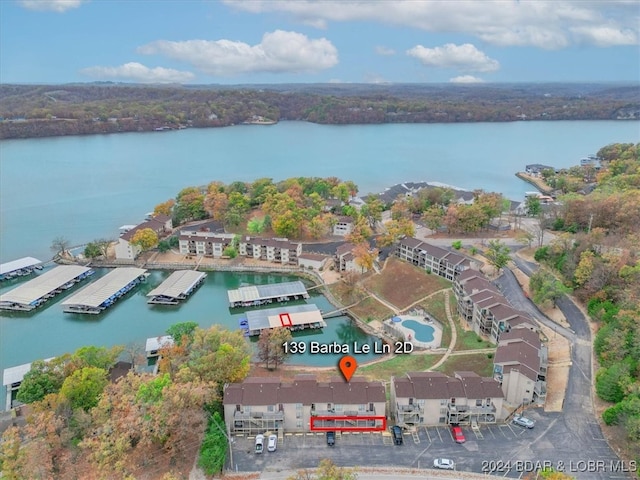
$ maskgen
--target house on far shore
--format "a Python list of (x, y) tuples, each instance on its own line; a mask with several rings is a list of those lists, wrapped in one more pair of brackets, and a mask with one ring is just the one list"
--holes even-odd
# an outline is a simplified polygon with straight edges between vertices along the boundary
[(117, 260), (128, 260), (133, 261), (141, 253), (142, 249), (139, 245), (132, 244), (131, 242), (136, 233), (141, 230), (148, 228), (154, 231), (160, 238), (171, 232), (173, 227), (171, 217), (163, 214), (159, 214), (133, 227), (129, 225), (121, 227), (121, 230), (125, 232), (121, 234), (115, 247), (115, 256)]
[(554, 167), (546, 165), (540, 164), (530, 164), (525, 166), (525, 172), (530, 175), (538, 177), (541, 176), (543, 171), (546, 170), (551, 170), (555, 172), (556, 170)]
[(348, 216), (338, 216), (335, 224), (333, 228), (333, 235), (340, 236), (344, 236), (348, 235), (353, 232), (354, 225), (354, 221), (352, 217)]

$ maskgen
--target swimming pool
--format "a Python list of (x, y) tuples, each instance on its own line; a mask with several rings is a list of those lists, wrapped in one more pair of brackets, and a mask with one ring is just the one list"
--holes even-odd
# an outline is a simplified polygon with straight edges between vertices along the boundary
[(412, 330), (414, 333), (414, 338), (421, 342), (432, 342), (434, 339), (434, 327), (418, 322), (414, 320), (403, 320), (401, 324), (408, 329)]

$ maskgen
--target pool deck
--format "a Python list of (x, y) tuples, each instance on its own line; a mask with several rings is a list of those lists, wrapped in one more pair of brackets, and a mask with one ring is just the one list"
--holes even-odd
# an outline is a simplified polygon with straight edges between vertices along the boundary
[[(425, 316), (413, 315), (396, 315), (404, 321), (400, 322), (395, 322), (391, 319), (385, 320), (385, 324), (403, 336), (405, 341), (409, 341), (416, 347), (423, 349), (435, 349), (440, 348), (442, 340), (442, 327), (438, 321), (425, 319)], [(403, 325), (405, 320), (413, 320), (426, 326), (430, 326), (434, 328), (433, 336), (433, 340), (429, 342), (420, 341), (415, 338), (415, 332), (414, 330)]]

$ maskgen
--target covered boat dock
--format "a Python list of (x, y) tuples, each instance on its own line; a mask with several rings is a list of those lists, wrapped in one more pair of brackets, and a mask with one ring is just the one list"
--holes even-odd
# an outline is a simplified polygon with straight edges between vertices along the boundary
[(123, 267), (115, 269), (93, 283), (84, 288), (61, 303), (63, 307), (64, 312), (74, 313), (99, 314), (110, 306), (140, 283), (146, 279), (146, 270), (132, 267)]
[(190, 296), (195, 290), (199, 286), (205, 281), (207, 275), (201, 272), (190, 270), (180, 270), (173, 273), (157, 287), (147, 294), (149, 298), (148, 303), (153, 304), (176, 305)]
[(30, 311), (40, 306), (58, 294), (86, 278), (94, 273), (90, 268), (81, 266), (70, 265), (68, 266), (58, 266), (15, 288), (0, 296), (0, 309), (9, 310), (26, 311)]
[(251, 336), (259, 335), (262, 330), (276, 328), (287, 328), (293, 331), (308, 329), (318, 329), (326, 327), (326, 322), (323, 320), (321, 312), (315, 304), (305, 304), (285, 307), (256, 310), (246, 312), (246, 325), (243, 329)]
[(0, 264), (0, 280), (8, 280), (17, 277), (33, 273), (34, 269), (42, 269), (42, 261), (33, 257), (25, 257), (6, 263)]
[(145, 346), (145, 350), (147, 358), (159, 357), (159, 350), (163, 348), (170, 347), (174, 345), (174, 339), (170, 334), (162, 336), (147, 338)]
[(228, 296), (230, 307), (244, 307), (257, 306), (275, 302), (283, 302), (300, 299), (308, 299), (309, 295), (304, 285), (301, 281), (294, 281), (275, 284), (247, 286), (237, 289), (228, 291)]
[[(14, 397), (18, 390), (26, 374), (30, 371), (32, 363), (24, 364), (4, 369), (3, 374), (3, 385), (6, 390), (6, 397), (5, 408), (7, 411), (11, 409)], [(51, 361), (54, 357), (43, 360), (47, 362)]]

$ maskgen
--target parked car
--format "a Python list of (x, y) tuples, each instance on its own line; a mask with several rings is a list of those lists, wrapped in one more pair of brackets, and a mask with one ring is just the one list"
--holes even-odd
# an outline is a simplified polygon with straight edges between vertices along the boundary
[(457, 426), (453, 426), (451, 430), (453, 438), (455, 442), (460, 444), (465, 442), (466, 440), (462, 431), (461, 427)]
[(259, 454), (263, 453), (264, 441), (264, 435), (260, 434), (257, 434), (255, 440), (255, 454)]
[(327, 431), (326, 433), (326, 437), (327, 445), (330, 446), (334, 446), (335, 444), (335, 431)]
[(396, 425), (392, 427), (392, 432), (393, 440), (395, 445), (402, 445), (403, 441), (402, 431), (401, 427), (400, 427)]
[(277, 443), (277, 437), (274, 433), (268, 437), (268, 442), (267, 449), (270, 453), (276, 451)]
[(527, 428), (531, 429), (534, 428), (535, 422), (532, 420), (526, 417), (519, 415), (515, 415), (513, 418), (512, 422), (517, 425)]
[(437, 458), (439, 459), (434, 459), (433, 466), (435, 468), (440, 469), (453, 470), (455, 469), (455, 465), (453, 461), (449, 459), (443, 458)]

